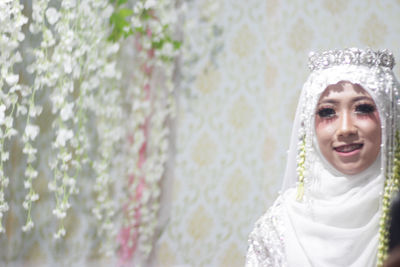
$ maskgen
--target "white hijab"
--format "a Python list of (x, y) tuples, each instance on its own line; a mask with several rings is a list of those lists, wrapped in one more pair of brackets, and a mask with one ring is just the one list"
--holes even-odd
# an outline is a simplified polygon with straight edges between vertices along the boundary
[[(398, 84), (390, 67), (375, 67), (352, 64), (343, 64), (315, 70), (311, 73), (303, 88), (296, 115), (283, 185), (283, 222), (287, 228), (285, 235), (285, 248), (288, 266), (348, 266), (357, 267), (376, 266), (376, 259), (378, 243), (379, 222), (381, 211), (381, 200), (386, 170), (390, 169), (393, 159), (389, 154), (398, 120), (397, 113), (397, 92)], [(335, 84), (341, 81), (346, 81), (362, 86), (373, 98), (379, 112), (382, 126), (382, 141), (380, 154), (373, 164), (366, 170), (356, 175), (344, 175), (332, 167), (323, 157), (316, 144), (314, 129), (315, 109), (320, 96), (328, 85)], [(304, 199), (300, 202), (296, 200), (297, 165), (298, 143), (305, 135), (306, 141), (306, 161), (305, 188)]]
[(380, 156), (367, 170), (356, 175), (348, 176), (341, 174), (337, 170), (331, 171), (330, 167), (325, 164), (323, 160), (315, 159), (310, 175), (315, 178), (316, 182), (310, 185), (303, 202), (296, 201), (296, 189), (289, 189), (283, 196), (284, 200), (285, 224), (290, 225), (285, 243), (288, 266), (348, 266), (358, 267), (376, 266), (376, 261), (380, 212), (379, 213), (380, 194), (382, 190), (384, 179), (380, 172)]

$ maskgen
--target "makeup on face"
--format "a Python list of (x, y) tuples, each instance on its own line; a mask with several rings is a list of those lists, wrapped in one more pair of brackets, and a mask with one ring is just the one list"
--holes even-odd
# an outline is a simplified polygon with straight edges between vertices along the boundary
[(372, 97), (361, 86), (347, 82), (340, 82), (336, 84), (328, 86), (321, 96), (316, 107), (315, 126), (315, 130), (320, 150), (322, 154), (329, 163), (339, 171), (345, 174), (357, 174), (369, 167), (374, 162), (380, 151), (381, 137), (381, 127), (379, 115)]

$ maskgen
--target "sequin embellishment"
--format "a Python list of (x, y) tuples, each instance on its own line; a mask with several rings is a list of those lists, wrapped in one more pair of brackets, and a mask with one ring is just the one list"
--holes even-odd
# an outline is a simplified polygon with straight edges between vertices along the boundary
[(282, 210), (282, 198), (279, 196), (275, 202), (261, 218), (257, 221), (253, 230), (249, 236), (248, 242), (249, 246), (246, 259), (246, 266), (250, 267), (260, 266), (267, 267), (272, 266), (270, 267), (286, 266), (286, 260), (284, 250), (284, 228), (281, 219), (283, 215)]

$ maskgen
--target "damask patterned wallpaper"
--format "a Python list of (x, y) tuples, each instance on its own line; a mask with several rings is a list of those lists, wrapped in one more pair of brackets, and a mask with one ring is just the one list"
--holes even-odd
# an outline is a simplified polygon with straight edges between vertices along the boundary
[[(348, 0), (279, 1), (275, 0), (221, 0), (217, 11), (218, 21), (223, 29), (223, 47), (213, 61), (206, 58), (200, 60), (200, 68), (189, 90), (180, 94), (175, 140), (177, 152), (174, 170), (169, 178), (172, 189), (172, 202), (168, 220), (157, 242), (153, 260), (153, 266), (244, 266), (248, 236), (256, 219), (268, 208), (277, 195), (283, 174), (292, 121), (301, 87), (308, 74), (307, 55), (310, 50), (323, 50), (333, 48), (354, 47), (389, 48), (400, 61), (400, 0), (368, 0), (364, 1)], [(214, 41), (207, 39), (200, 46), (205, 46)], [(394, 70), (400, 76), (398, 65)], [(199, 33), (193, 31), (193, 38)]]

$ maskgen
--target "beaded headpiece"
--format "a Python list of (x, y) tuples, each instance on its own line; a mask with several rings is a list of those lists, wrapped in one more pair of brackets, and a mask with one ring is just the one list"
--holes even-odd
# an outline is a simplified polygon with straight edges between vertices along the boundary
[(341, 50), (332, 50), (321, 52), (323, 53), (310, 52), (309, 57), (309, 63), (308, 65), (311, 71), (329, 68), (333, 66), (346, 64), (351, 65), (364, 65), (370, 67), (386, 67), (392, 69), (395, 64), (395, 61), (392, 53), (387, 50), (382, 50), (374, 51), (370, 49), (366, 49), (364, 50), (356, 48), (348, 48)]

